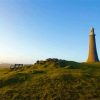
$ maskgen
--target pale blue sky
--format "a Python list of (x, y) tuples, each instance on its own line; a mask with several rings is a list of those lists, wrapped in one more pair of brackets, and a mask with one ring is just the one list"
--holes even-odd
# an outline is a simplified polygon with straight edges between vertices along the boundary
[(88, 53), (89, 32), (92, 25), (95, 29), (99, 58), (100, 56), (100, 37), (100, 0), (0, 0), (0, 63), (6, 63), (4, 62), (11, 63), (32, 63), (37, 60), (40, 59), (44, 59), (52, 57), (53, 58), (57, 58), (76, 61), (80, 62), (85, 61), (86, 61)]

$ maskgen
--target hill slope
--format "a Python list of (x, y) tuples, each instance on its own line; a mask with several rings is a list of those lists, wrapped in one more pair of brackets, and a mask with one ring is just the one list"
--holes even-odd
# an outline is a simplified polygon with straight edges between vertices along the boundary
[(4, 69), (0, 69), (0, 100), (100, 100), (100, 63), (91, 64), (79, 63), (69, 61), (54, 59), (48, 59), (45, 61), (37, 61), (34, 65), (30, 66), (25, 66), (24, 68), (16, 70)]

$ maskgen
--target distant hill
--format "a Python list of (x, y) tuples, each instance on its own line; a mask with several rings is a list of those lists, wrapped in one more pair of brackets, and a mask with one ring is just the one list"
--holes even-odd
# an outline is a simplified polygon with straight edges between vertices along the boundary
[(91, 64), (72, 62), (74, 61), (69, 61), (58, 59), (52, 59), (50, 58), (44, 61), (37, 61), (35, 64), (31, 65), (24, 66), (23, 68), (16, 70), (5, 69), (1, 68), (0, 71), (0, 100), (100, 100), (100, 63), (91, 63)]
[(0, 68), (6, 68), (10, 67), (11, 64), (0, 64)]

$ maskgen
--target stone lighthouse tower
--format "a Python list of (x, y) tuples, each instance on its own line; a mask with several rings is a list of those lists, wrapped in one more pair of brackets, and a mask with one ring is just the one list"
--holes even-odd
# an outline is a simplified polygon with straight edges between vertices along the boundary
[(99, 62), (99, 60), (96, 47), (96, 42), (95, 37), (94, 28), (92, 28), (90, 32), (89, 40), (90, 38), (89, 42), (90, 40), (89, 49), (89, 53), (87, 62), (91, 62), (89, 63), (94, 62)]

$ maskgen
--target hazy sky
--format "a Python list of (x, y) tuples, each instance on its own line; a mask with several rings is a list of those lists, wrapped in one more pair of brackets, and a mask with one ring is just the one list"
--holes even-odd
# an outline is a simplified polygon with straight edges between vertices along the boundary
[(0, 0), (0, 63), (6, 63), (4, 62), (11, 63), (32, 63), (38, 59), (44, 59), (52, 57), (53, 58), (59, 58), (68, 60), (81, 61), (85, 61), (87, 58), (88, 52), (89, 32), (92, 25), (95, 29), (99, 58), (100, 56), (100, 5), (100, 0)]

